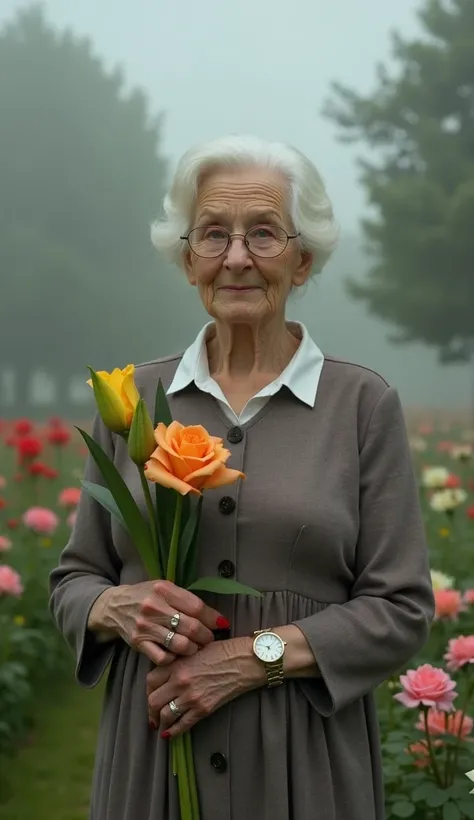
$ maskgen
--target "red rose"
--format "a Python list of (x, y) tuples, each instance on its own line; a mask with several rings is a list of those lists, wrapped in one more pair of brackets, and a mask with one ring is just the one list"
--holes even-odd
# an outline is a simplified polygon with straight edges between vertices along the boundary
[(20, 459), (20, 461), (31, 460), (37, 457), (42, 452), (43, 446), (41, 441), (39, 438), (31, 436), (24, 436), (18, 440), (17, 448)]
[(14, 430), (17, 435), (20, 436), (28, 435), (33, 430), (33, 426), (31, 422), (27, 419), (20, 419), (15, 422), (14, 426)]

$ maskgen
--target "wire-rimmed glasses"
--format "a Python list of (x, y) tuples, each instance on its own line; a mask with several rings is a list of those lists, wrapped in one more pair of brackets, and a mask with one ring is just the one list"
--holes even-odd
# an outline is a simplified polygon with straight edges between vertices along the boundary
[(180, 238), (187, 241), (191, 249), (197, 256), (205, 258), (213, 258), (225, 253), (233, 237), (242, 238), (250, 253), (257, 256), (269, 258), (277, 257), (284, 252), (290, 239), (297, 238), (300, 234), (290, 235), (281, 227), (269, 225), (252, 227), (244, 234), (231, 234), (225, 229), (213, 226), (196, 227)]

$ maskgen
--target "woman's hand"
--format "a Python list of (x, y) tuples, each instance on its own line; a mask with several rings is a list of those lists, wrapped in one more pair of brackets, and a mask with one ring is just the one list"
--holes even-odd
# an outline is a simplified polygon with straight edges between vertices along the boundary
[[(265, 685), (267, 679), (263, 666), (255, 657), (252, 650), (253, 638), (240, 637), (235, 639), (209, 644), (196, 654), (190, 657), (177, 659), (172, 665), (152, 670), (147, 677), (147, 690), (150, 722), (165, 731), (164, 736), (168, 738), (181, 734), (228, 702), (245, 692)], [(173, 700), (182, 713), (179, 717), (173, 714), (168, 705)]]
[[(228, 623), (219, 612), (208, 606), (194, 594), (167, 581), (159, 580), (119, 586), (110, 591), (102, 615), (96, 617), (92, 607), (89, 626), (93, 629), (107, 629), (117, 634), (131, 647), (147, 655), (153, 663), (159, 666), (171, 664), (177, 656), (191, 656), (199, 651), (197, 650), (215, 641), (211, 630), (224, 627)], [(168, 650), (157, 645), (164, 645), (167, 636), (171, 631), (175, 632), (170, 641)], [(171, 618), (179, 613), (179, 623), (175, 628), (171, 624)], [(101, 595), (96, 603), (100, 607)]]

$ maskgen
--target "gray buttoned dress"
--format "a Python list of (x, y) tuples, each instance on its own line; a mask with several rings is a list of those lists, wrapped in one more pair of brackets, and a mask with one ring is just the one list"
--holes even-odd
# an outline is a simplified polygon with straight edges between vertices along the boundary
[[(200, 539), (200, 575), (225, 573), (264, 592), (264, 597), (202, 595), (232, 623), (232, 636), (251, 635), (256, 629), (294, 623), (303, 631), (317, 659), (322, 678), (289, 680), (275, 689), (262, 688), (239, 697), (200, 723), (192, 732), (202, 820), (384, 820), (384, 803), (377, 718), (373, 689), (407, 663), (427, 638), (433, 614), (433, 598), (416, 484), (399, 396), (380, 376), (363, 367), (325, 358), (314, 409), (301, 402), (284, 387), (237, 434), (214, 398), (192, 385), (169, 397), (173, 417), (186, 425), (201, 424), (225, 441), (232, 454), (227, 465), (246, 472), (247, 481), (205, 493)], [(126, 531), (86, 494), (82, 494), (72, 535), (51, 578), (51, 607), (55, 620), (77, 657), (77, 680), (85, 687), (94, 687), (108, 668), (107, 684), (99, 732), (91, 801), (91, 820), (179, 820), (176, 783), (168, 767), (168, 743), (149, 727), (145, 686), (150, 662), (119, 639), (104, 645), (87, 628), (89, 610), (99, 594), (112, 585), (144, 581), (146, 576)], [(180, 360), (179, 355), (137, 367), (136, 382), (152, 413), (158, 377), (169, 387)], [(130, 463), (123, 441), (110, 433), (96, 419), (94, 432), (139, 500), (141, 491), (136, 468)], [(90, 481), (102, 483), (94, 464), (89, 459), (85, 475)]]

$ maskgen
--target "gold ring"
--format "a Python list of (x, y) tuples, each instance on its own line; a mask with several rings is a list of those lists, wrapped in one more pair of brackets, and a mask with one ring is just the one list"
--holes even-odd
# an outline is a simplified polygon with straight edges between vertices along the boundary
[(168, 649), (171, 642), (176, 633), (172, 630), (170, 630), (166, 636), (164, 643), (165, 648)]
[(173, 700), (169, 703), (169, 707), (172, 713), (177, 717), (181, 716), (182, 713), (180, 709), (176, 704), (174, 700)]
[(179, 625), (181, 615), (177, 612), (171, 617), (171, 621), (170, 621), (172, 629), (176, 629)]

